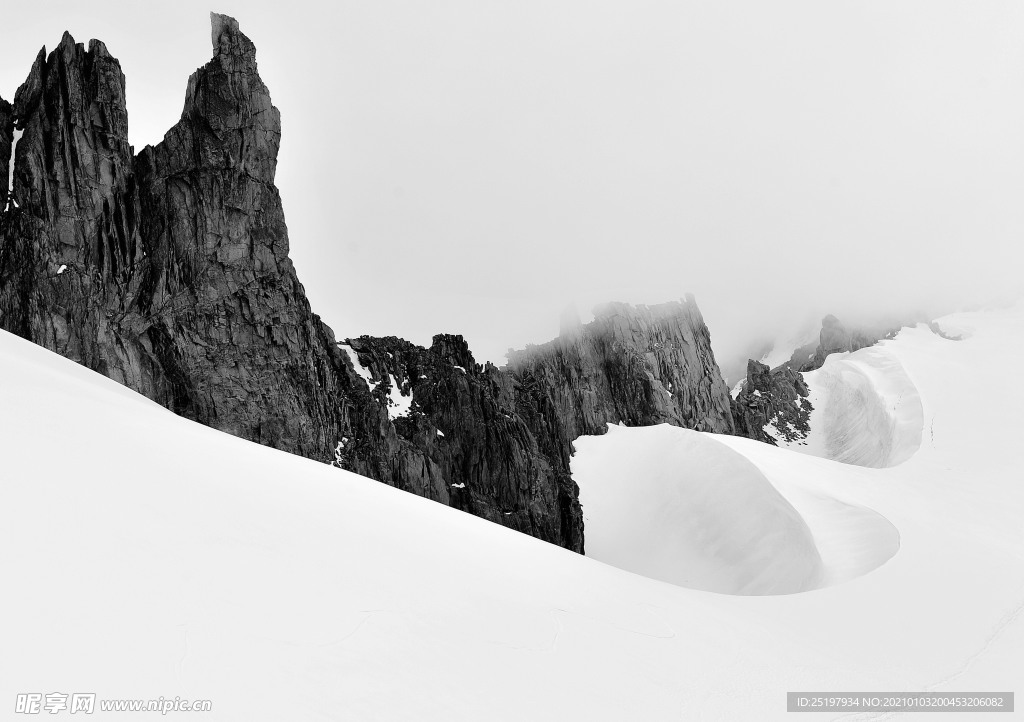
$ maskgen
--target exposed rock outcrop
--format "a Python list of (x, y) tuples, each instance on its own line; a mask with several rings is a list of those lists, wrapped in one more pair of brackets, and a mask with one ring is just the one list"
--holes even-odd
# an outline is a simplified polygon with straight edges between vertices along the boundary
[(26, 82), (17, 93), (14, 110), (24, 134), (18, 145), (13, 197), (21, 204), (4, 214), (0, 250), (0, 322), (2, 326), (131, 387), (183, 415), (255, 441), (316, 458), (328, 456), (336, 438), (347, 428), (344, 389), (349, 382), (343, 357), (334, 349), (331, 332), (312, 314), (287, 255), (287, 237), (280, 200), (273, 183), (280, 120), (256, 71), (253, 46), (232, 21), (216, 17), (215, 58), (190, 78), (182, 119), (156, 148), (147, 147), (136, 159), (128, 142), (124, 75), (101, 41), (91, 41), (87, 50), (67, 33), (53, 53), (40, 52)]
[[(651, 307), (610, 304), (597, 310), (594, 322), (584, 325), (571, 315), (563, 318), (561, 335), (552, 342), (510, 353), (508, 366), (478, 365), (461, 336), (437, 335), (427, 350), (397, 338), (362, 337), (345, 342), (364, 376), (367, 388), (379, 405), (386, 406), (402, 441), (421, 451), (429, 467), (405, 468), (395, 475), (395, 484), (546, 540), (582, 550), (583, 525), (569, 463), (573, 441), (582, 434), (605, 434), (609, 422), (642, 425), (665, 423), (732, 434), (728, 394), (711, 353), (709, 333), (692, 297), (686, 302)], [(357, 466), (366, 445), (355, 441), (345, 446), (346, 463)], [(401, 468), (400, 456), (391, 465)]]
[(953, 335), (949, 334), (943, 330), (938, 322), (933, 320), (928, 322), (928, 326), (931, 331), (945, 340), (958, 341), (963, 340), (962, 336), (957, 334)]
[(158, 145), (143, 149), (135, 164), (142, 216), (141, 233), (148, 256), (138, 308), (147, 321), (143, 337), (165, 375), (158, 399), (178, 412), (245, 438), (314, 458), (328, 458), (337, 439), (351, 431), (346, 416), (348, 379), (331, 331), (313, 314), (289, 257), (288, 237), (280, 197), (274, 181), (280, 136), (280, 116), (257, 72), (254, 46), (229, 17), (213, 15), (213, 60), (190, 77), (182, 117)]
[(732, 403), (732, 412), (736, 429), (736, 434), (774, 445), (779, 441), (799, 443), (806, 439), (810, 431), (810, 412), (814, 409), (807, 398), (809, 391), (801, 373), (819, 369), (829, 354), (851, 352), (874, 345), (883, 339), (894, 337), (900, 326), (864, 326), (849, 328), (831, 314), (823, 318), (818, 341), (795, 350), (789, 360), (773, 369), (752, 359), (748, 361), (747, 374), (740, 391)]
[(357, 338), (342, 344), (312, 310), (288, 254), (288, 236), (275, 177), (281, 119), (257, 71), (254, 46), (230, 17), (213, 14), (213, 59), (190, 77), (181, 118), (160, 143), (135, 155), (128, 142), (124, 75), (102, 42), (79, 45), (67, 33), (52, 53), (40, 52), (12, 107), (0, 102), (0, 170), (6, 169), (15, 128), (23, 132), (15, 158), (13, 203), (0, 216), (0, 326), (104, 374), (184, 416), (247, 439), (349, 469), (582, 553), (584, 542), (578, 491), (569, 474), (571, 443), (581, 433), (603, 433), (608, 422), (638, 425), (664, 422), (725, 433), (733, 431), (728, 395), (712, 353), (707, 329), (694, 302), (635, 308), (615, 303), (600, 310), (591, 325), (567, 317), (558, 340), (514, 353), (507, 368), (478, 364), (460, 336), (438, 335), (428, 350), (396, 338)]
[[(572, 446), (560, 438), (553, 438), (518, 409), (520, 400), (529, 393), (509, 373), (490, 364), (477, 364), (462, 336), (438, 335), (426, 349), (397, 338), (360, 337), (346, 342), (365, 375), (367, 388), (380, 406), (387, 407), (390, 421), (403, 444), (422, 453), (421, 463), (409, 463), (409, 451), (399, 447), (389, 460), (395, 485), (518, 530), (577, 551), (583, 551), (583, 526), (576, 485), (569, 476), (568, 459)], [(363, 469), (364, 452), (375, 453), (377, 442), (373, 436), (348, 442), (344, 450), (349, 468)]]
[(828, 355), (834, 353), (853, 352), (873, 345), (883, 339), (893, 338), (898, 331), (899, 327), (890, 328), (860, 327), (849, 329), (831, 313), (823, 318), (817, 348), (809, 359), (805, 360), (795, 354), (790, 364), (799, 371), (810, 371), (821, 367)]
[(13, 200), (0, 222), (0, 324), (92, 368), (105, 368), (107, 361), (96, 347), (115, 334), (116, 318), (135, 294), (140, 279), (134, 271), (142, 253), (138, 227), (138, 203), (132, 179), (133, 155), (127, 140), (127, 118), (124, 102), (124, 79), (119, 66), (100, 41), (91, 41), (88, 51), (65, 33), (60, 45), (48, 56), (40, 50), (27, 79), (16, 94), (13, 113), (22, 136), (17, 145), (13, 182)]
[(796, 371), (802, 370), (809, 366), (817, 353), (820, 341), (815, 341), (794, 349), (788, 361), (783, 364)]
[(766, 365), (751, 359), (748, 363), (746, 378), (741, 391), (732, 402), (732, 411), (736, 429), (736, 434), (774, 445), (780, 438), (792, 443), (806, 439), (810, 431), (809, 420), (813, 407), (808, 398), (809, 390), (801, 374), (785, 364), (773, 370)]
[(729, 393), (713, 356), (708, 329), (692, 295), (686, 301), (635, 307), (615, 302), (596, 308), (594, 322), (567, 330), (555, 341), (509, 353), (508, 369), (522, 384), (533, 384), (545, 389), (546, 402), (562, 422), (570, 439), (583, 434), (603, 433), (607, 423), (624, 423), (629, 426), (668, 423), (703, 431), (733, 433), (733, 423), (729, 408)]
[(13, 106), (7, 101), (0, 97), (0, 211), (5, 211), (7, 204), (9, 185), (9, 175), (11, 168), (10, 162), (12, 153), (12, 146), (14, 131), (14, 119)]

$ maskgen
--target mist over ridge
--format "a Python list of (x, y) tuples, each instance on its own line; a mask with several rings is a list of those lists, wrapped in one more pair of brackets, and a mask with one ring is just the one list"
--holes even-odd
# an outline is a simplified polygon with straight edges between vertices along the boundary
[[(561, 310), (573, 301), (583, 313), (600, 302), (660, 303), (694, 293), (711, 331), (717, 354), (727, 356), (827, 312), (845, 318), (942, 313), (1019, 294), (1024, 184), (1024, 9), (1012, 3), (910, 2), (891, 7), (794, 2), (779, 8), (740, 0), (723, 4), (651, 3), (628, 11), (612, 3), (519, 4), (516, 8), (482, 8), (462, 1), (427, 8), (405, 1), (383, 6), (294, 4), (289, 14), (264, 1), (235, 12), (259, 47), (260, 69), (284, 120), (278, 175), (295, 264), (313, 306), (340, 335), (395, 334), (423, 345), (441, 331), (464, 334), (478, 359), (502, 363), (505, 350), (554, 338)], [(147, 33), (138, 32), (139, 10), (127, 2), (103, 2), (102, 10), (59, 1), (44, 15), (25, 5), (9, 8), (0, 67), (0, 94), (11, 98), (43, 39), (52, 50), (65, 28), (81, 41), (100, 36), (127, 70), (130, 138), (136, 149), (159, 141), (180, 114), (184, 79), (207, 59), (206, 4), (187, 1), (146, 10)]]

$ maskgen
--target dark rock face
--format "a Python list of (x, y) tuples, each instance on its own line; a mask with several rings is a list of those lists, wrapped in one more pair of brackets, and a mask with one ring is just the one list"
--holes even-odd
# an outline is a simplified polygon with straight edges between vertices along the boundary
[(0, 97), (0, 211), (6, 210), (9, 185), (10, 162), (11, 158), (14, 129), (14, 120), (13, 105)]
[[(13, 109), (0, 108), (5, 164), (15, 115), (25, 135), (19, 145), (14, 195), (22, 205), (0, 216), (0, 325), (129, 386), (186, 417), (263, 444), (348, 468), (429, 498), (463, 508), (576, 550), (582, 550), (582, 526), (573, 484), (521, 491), (518, 486), (550, 473), (521, 426), (506, 430), (502, 414), (487, 405), (491, 386), (461, 379), (451, 363), (458, 359), (474, 374), (476, 367), (464, 343), (441, 339), (428, 354), (394, 338), (394, 353), (414, 365), (394, 370), (404, 384), (417, 380), (413, 369), (448, 365), (446, 386), (418, 390), (427, 409), (450, 429), (465, 425), (465, 458), (436, 447), (439, 437), (415, 432), (416, 418), (389, 419), (385, 397), (372, 394), (331, 332), (311, 310), (288, 255), (287, 228), (274, 178), (280, 134), (280, 116), (257, 72), (254, 47), (232, 19), (214, 15), (214, 58), (190, 78), (182, 117), (159, 144), (134, 156), (127, 140), (124, 76), (101, 42), (91, 42), (88, 51), (66, 34), (53, 54), (40, 53)], [(452, 493), (449, 477), (469, 479), (474, 491)], [(467, 425), (462, 417), (482, 405), (484, 416)]]
[[(397, 338), (360, 337), (347, 343), (368, 376), (367, 386), (378, 404), (388, 409), (392, 424), (403, 444), (390, 460), (394, 485), (576, 551), (583, 552), (583, 527), (576, 486), (569, 474), (570, 442), (543, 436), (544, 431), (518, 410), (519, 403), (530, 394), (509, 373), (491, 364), (477, 365), (462, 336), (438, 335), (426, 349)], [(349, 442), (347, 466), (361, 470), (364, 450), (374, 452), (375, 437)], [(417, 449), (422, 455), (413, 462), (407, 448)]]
[(281, 120), (257, 71), (254, 46), (231, 17), (212, 15), (213, 59), (190, 77), (181, 118), (160, 143), (135, 155), (127, 140), (125, 81), (119, 65), (100, 41), (77, 45), (67, 33), (53, 53), (40, 52), (13, 105), (0, 101), (0, 169), (5, 180), (15, 129), (23, 133), (16, 150), (13, 201), (0, 215), (0, 327), (96, 370), (188, 418), (253, 441), (348, 469), (579, 552), (584, 548), (582, 513), (568, 467), (574, 438), (583, 433), (604, 433), (606, 423), (648, 424), (664, 422), (725, 433), (733, 431), (728, 395), (711, 351), (708, 332), (694, 301), (652, 307), (606, 306), (587, 327), (569, 317), (558, 340), (513, 353), (507, 368), (477, 364), (461, 336), (438, 335), (428, 350), (396, 338), (358, 338), (339, 346), (331, 330), (312, 311), (288, 255), (288, 238), (280, 197), (274, 184)]
[(21, 206), (4, 214), (0, 249), (0, 325), (129, 386), (185, 416), (250, 439), (315, 458), (326, 458), (346, 425), (344, 387), (351, 381), (330, 333), (311, 312), (287, 255), (287, 234), (274, 180), (280, 119), (256, 71), (253, 46), (230, 19), (216, 20), (215, 58), (190, 79), (182, 119), (156, 148), (147, 147), (136, 159), (128, 142), (124, 75), (103, 44), (92, 40), (87, 51), (67, 34), (52, 54), (40, 53), (25, 84), (18, 90), (14, 110), (24, 134), (17, 149), (14, 197)]
[(508, 370), (522, 383), (545, 388), (546, 403), (565, 426), (565, 432), (571, 439), (583, 434), (603, 433), (608, 422), (635, 425), (667, 423), (699, 430), (723, 433), (733, 433), (728, 392), (711, 349), (709, 332), (691, 295), (688, 301), (636, 307), (616, 303), (597, 308), (593, 323), (566, 329), (556, 341), (509, 354)]
[[(900, 328), (859, 328), (849, 329), (833, 315), (826, 315), (822, 321), (822, 327), (820, 333), (818, 346), (811, 357), (795, 368), (801, 371), (810, 371), (821, 367), (828, 355), (833, 353), (852, 352), (871, 346), (883, 339), (894, 337)], [(792, 360), (794, 364), (800, 361), (795, 354)]]
[(138, 205), (132, 178), (133, 155), (127, 140), (127, 118), (124, 108), (124, 79), (119, 66), (100, 41), (91, 41), (88, 52), (65, 33), (59, 47), (47, 57), (41, 50), (24, 85), (16, 93), (13, 114), (23, 135), (16, 149), (12, 202), (0, 222), (0, 322), (6, 328), (93, 368), (105, 368), (106, 361), (98, 351), (97, 340), (114, 337), (117, 319), (138, 289), (135, 267), (142, 254), (138, 228)]
[(793, 369), (798, 371), (803, 369), (809, 365), (815, 357), (818, 349), (818, 342), (812, 342), (794, 350), (789, 360), (784, 364)]
[[(583, 552), (583, 526), (577, 487), (569, 475), (573, 440), (582, 434), (603, 434), (609, 422), (636, 425), (667, 423), (723, 433), (734, 431), (727, 391), (711, 352), (709, 334), (694, 300), (647, 308), (612, 303), (598, 310), (595, 322), (583, 326), (577, 319), (564, 319), (558, 340), (511, 353), (507, 367), (477, 364), (462, 336), (437, 335), (427, 350), (396, 338), (359, 337), (345, 343), (366, 376), (365, 386), (378, 405), (387, 408), (401, 442), (422, 453), (413, 464), (406, 446), (395, 447), (388, 462), (395, 485), (568, 548)], [(363, 453), (376, 451), (374, 437), (346, 441), (341, 464), (366, 472)]]
[(242, 437), (313, 458), (329, 458), (337, 439), (347, 431), (345, 393), (349, 383), (331, 331), (313, 314), (288, 256), (288, 237), (280, 197), (274, 183), (280, 134), (280, 116), (256, 70), (254, 46), (230, 18), (214, 15), (214, 59), (190, 78), (182, 118), (157, 146), (143, 149), (135, 165), (142, 217), (140, 232), (148, 256), (138, 308), (148, 321), (143, 337), (165, 375), (155, 397), (177, 412)]
[(820, 369), (829, 354), (855, 351), (873, 345), (886, 338), (893, 338), (900, 327), (860, 327), (850, 330), (833, 315), (828, 315), (823, 318), (818, 343), (796, 349), (788, 361), (773, 369), (752, 359), (748, 361), (747, 374), (740, 392), (732, 402), (732, 412), (737, 434), (777, 446), (777, 440), (784, 440), (788, 443), (800, 443), (806, 439), (810, 431), (809, 420), (813, 407), (807, 398), (809, 391), (801, 373)]
[(773, 370), (766, 365), (751, 359), (748, 363), (747, 374), (742, 390), (731, 404), (737, 435), (776, 445), (776, 435), (790, 443), (805, 440), (810, 432), (809, 419), (813, 407), (807, 398), (809, 390), (801, 374), (785, 364)]

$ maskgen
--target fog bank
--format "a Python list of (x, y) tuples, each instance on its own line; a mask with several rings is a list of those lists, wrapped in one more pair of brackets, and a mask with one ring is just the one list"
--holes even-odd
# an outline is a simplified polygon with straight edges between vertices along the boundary
[[(720, 356), (735, 356), (751, 344), (830, 311), (843, 319), (941, 312), (1019, 294), (1024, 202), (1024, 6), (1011, 2), (813, 2), (525, 2), (503, 5), (458, 1), (318, 4), (302, 0), (293, 3), (229, 2), (211, 9), (235, 15), (258, 48), (259, 69), (284, 117), (278, 178), (290, 230), (293, 257), (313, 305), (339, 336), (394, 334), (425, 344), (439, 331), (464, 333), (479, 358), (502, 362), (505, 349), (555, 336), (562, 307), (612, 300), (655, 303), (695, 293)], [(53, 48), (66, 28), (81, 42), (103, 38), (126, 72), (132, 139), (136, 147), (157, 142), (179, 116), (188, 75), (210, 57), (207, 3), (184, 1), (156, 6), (116, 2), (11, 6), (0, 34), (0, 95), (11, 101), (41, 44)]]

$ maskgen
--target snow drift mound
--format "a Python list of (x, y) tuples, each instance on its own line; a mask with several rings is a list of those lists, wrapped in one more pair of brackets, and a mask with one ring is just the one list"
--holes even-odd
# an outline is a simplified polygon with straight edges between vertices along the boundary
[[(383, 484), (189, 423), (102, 376), (0, 331), (0, 572), (9, 583), (0, 624), (0, 699), (11, 705), (17, 694), (96, 690), (102, 698), (212, 699), (216, 722), (342, 719), (438, 722), (606, 720), (793, 720), (780, 690), (1011, 690), (1024, 688), (1024, 486), (1019, 482), (1024, 386), (1012, 383), (1024, 354), (1024, 306), (941, 320), (950, 333), (971, 332), (963, 342), (950, 342), (924, 328), (907, 329), (885, 349), (905, 367), (924, 399), (927, 433), (913, 459), (885, 470), (843, 464), (737, 437), (708, 437), (747, 457), (806, 520), (828, 573), (861, 574), (900, 530), (900, 552), (885, 565), (848, 583), (807, 594), (764, 597), (711, 595), (643, 578)], [(616, 442), (616, 434), (581, 441), (581, 460), (589, 442)], [(664, 433), (653, 428), (621, 430), (629, 436)]]
[(890, 355), (883, 344), (852, 353), (830, 355), (820, 369), (804, 374), (810, 391), (810, 400), (814, 408), (810, 418), (810, 436), (803, 442), (788, 444), (790, 448), (848, 464), (876, 468), (895, 466), (910, 458), (920, 446), (924, 420), (922, 403), (917, 389), (898, 360)]
[(775, 447), (745, 438), (715, 435), (717, 441), (742, 455), (757, 467), (777, 490), (799, 513), (810, 529), (825, 569), (820, 587), (833, 586), (862, 576), (876, 569), (893, 557), (900, 548), (900, 534), (896, 527), (883, 515), (857, 498), (857, 493), (850, 494), (850, 488), (863, 490), (867, 479), (864, 474), (878, 473), (806, 455), (797, 456)]
[(608, 435), (576, 439), (572, 475), (579, 485), (587, 536), (586, 555), (615, 566), (684, 587), (731, 594), (757, 595), (797, 593), (818, 587), (823, 579), (822, 561), (811, 533), (802, 517), (751, 462), (706, 434), (667, 425), (638, 428), (610, 426)]

